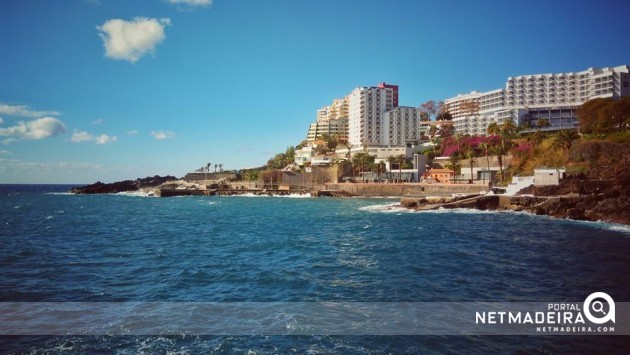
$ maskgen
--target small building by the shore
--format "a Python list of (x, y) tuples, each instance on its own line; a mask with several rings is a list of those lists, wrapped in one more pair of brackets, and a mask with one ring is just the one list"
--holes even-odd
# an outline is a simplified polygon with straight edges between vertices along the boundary
[(553, 185), (558, 185), (565, 175), (566, 169), (562, 168), (538, 168), (534, 170), (534, 185), (538, 186)]
[(438, 169), (431, 169), (427, 171), (423, 174), (423, 180), (432, 180), (439, 183), (449, 183), (453, 182), (454, 176), (454, 170), (449, 169), (436, 168)]

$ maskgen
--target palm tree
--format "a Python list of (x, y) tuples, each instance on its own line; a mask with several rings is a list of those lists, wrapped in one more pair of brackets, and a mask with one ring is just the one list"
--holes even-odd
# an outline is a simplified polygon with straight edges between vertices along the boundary
[(382, 179), (382, 174), (385, 170), (385, 163), (386, 162), (382, 161), (378, 163), (379, 178), (378, 178), (380, 182)]
[(497, 122), (493, 122), (488, 125), (487, 130), (488, 135), (498, 135), (500, 130)]
[(211, 163), (207, 163), (206, 167), (205, 168), (205, 180), (207, 180), (207, 173), (208, 173), (211, 166)]
[(389, 173), (391, 181), (392, 180), (394, 179), (391, 179), (392, 171), (392, 164), (397, 162), (397, 157), (392, 155), (387, 157), (387, 160), (389, 164), (390, 169)]
[(217, 170), (218, 164), (214, 164), (214, 172), (218, 171)]
[(466, 158), (470, 160), (470, 180), (472, 184), (473, 178), (473, 166), (474, 162), (473, 158), (475, 157), (475, 148), (472, 146), (468, 144), (467, 143), (464, 147), (463, 154)]
[(505, 121), (504, 121), (500, 128), (500, 133), (503, 138), (507, 139), (511, 139), (515, 137), (518, 132), (518, 128), (513, 120), (509, 119)]
[(396, 161), (399, 165), (399, 182), (402, 182), (402, 166), (406, 161), (406, 156), (405, 154), (401, 154), (395, 157)]
[(458, 151), (461, 151), (461, 143), (464, 137), (465, 136), (458, 132), (453, 135), (453, 140), (457, 143)]
[(222, 166), (223, 168), (223, 164), (219, 164), (219, 171), (222, 172), (223, 171)]
[(431, 139), (434, 156), (437, 156), (437, 145), (438, 147), (441, 141), (441, 137), (439, 136), (432, 136)]
[(562, 148), (565, 153), (568, 153), (572, 146), (572, 142), (579, 138), (579, 134), (575, 130), (567, 129), (563, 129), (556, 133), (554, 142), (552, 146)]
[(461, 159), (460, 154), (459, 152), (455, 152), (450, 156), (449, 160), (450, 166), (454, 173), (454, 183), (458, 182), (457, 181), (457, 171), (459, 167), (459, 162)]
[[(487, 161), (487, 170), (489, 173), (489, 154), (490, 146), (487, 141), (485, 141), (481, 143), (480, 142), (479, 147), (485, 156)], [(483, 178), (484, 180), (484, 185), (485, 183), (485, 178), (486, 174), (485, 173)]]
[(550, 122), (549, 119), (546, 119), (540, 118), (536, 121), (536, 125), (539, 130), (545, 127), (549, 127), (550, 126)]

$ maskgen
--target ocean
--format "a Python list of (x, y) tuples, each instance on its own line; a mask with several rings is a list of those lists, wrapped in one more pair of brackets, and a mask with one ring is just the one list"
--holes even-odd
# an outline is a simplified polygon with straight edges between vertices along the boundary
[[(505, 302), (578, 302), (594, 292), (606, 292), (617, 302), (630, 302), (630, 227), (613, 224), (559, 220), (522, 213), (460, 210), (413, 212), (395, 207), (396, 199), (256, 197), (252, 196), (155, 198), (136, 193), (104, 195), (71, 195), (67, 185), (0, 185), (0, 304), (56, 303), (99, 304), (188, 304), (205, 303), (235, 305), (270, 304), (372, 303)], [(392, 353), (497, 352), (544, 353), (591, 352), (620, 353), (630, 345), (627, 336), (603, 335), (592, 336), (438, 335), (400, 335), (347, 333), (310, 335), (299, 332), (242, 334), (242, 329), (205, 334), (183, 333), (113, 334), (63, 333), (18, 335), (0, 334), (1, 353), (213, 353)], [(289, 306), (284, 318), (276, 321), (300, 328), (299, 310)], [(222, 329), (241, 325), (232, 318)], [(72, 318), (89, 317), (76, 311)]]

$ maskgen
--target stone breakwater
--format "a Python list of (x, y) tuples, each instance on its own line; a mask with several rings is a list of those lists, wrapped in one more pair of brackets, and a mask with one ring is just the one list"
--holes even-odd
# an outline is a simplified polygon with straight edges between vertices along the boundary
[(344, 191), (355, 196), (366, 197), (415, 197), (419, 198), (427, 196), (432, 196), (449, 197), (454, 194), (475, 195), (479, 195), (483, 190), (484, 194), (487, 190), (487, 186), (480, 184), (445, 184), (403, 183), (399, 184), (379, 183), (341, 183), (337, 184), (326, 184), (323, 190), (334, 191)]

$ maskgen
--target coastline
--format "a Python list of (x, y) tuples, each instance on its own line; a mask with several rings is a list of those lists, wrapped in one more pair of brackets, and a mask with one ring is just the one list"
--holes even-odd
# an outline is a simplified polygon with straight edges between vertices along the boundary
[(523, 211), (538, 215), (546, 215), (557, 218), (596, 222), (600, 221), (630, 225), (630, 201), (627, 195), (621, 192), (617, 182), (592, 182), (571, 178), (563, 180), (559, 186), (531, 187), (525, 189), (515, 196), (495, 195), (489, 192), (487, 184), (391, 183), (333, 183), (316, 185), (301, 189), (279, 188), (272, 189), (253, 187), (245, 188), (240, 182), (216, 184), (210, 181), (191, 183), (171, 177), (156, 177), (106, 184), (100, 183), (74, 188), (70, 192), (77, 194), (90, 194), (132, 192), (139, 192), (149, 196), (164, 197), (187, 196), (234, 196), (243, 195), (266, 196), (287, 196), (298, 195), (302, 196), (343, 198), (347, 197), (400, 199), (400, 206), (414, 210), (426, 210), (464, 208), (480, 210), (498, 210)]

